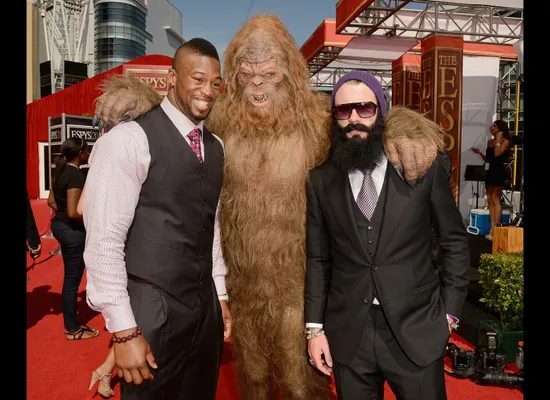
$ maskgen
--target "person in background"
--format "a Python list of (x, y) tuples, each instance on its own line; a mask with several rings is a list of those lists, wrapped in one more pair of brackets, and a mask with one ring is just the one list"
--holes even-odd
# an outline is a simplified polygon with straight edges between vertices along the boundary
[[(305, 303), (306, 336), (311, 365), (327, 375), (333, 374), (339, 400), (383, 399), (385, 381), (399, 400), (445, 400), (444, 353), (451, 331), (457, 327), (467, 293), (469, 281), (469, 251), (467, 234), (449, 184), (449, 159), (442, 153), (443, 145), (440, 126), (413, 110), (403, 108), (402, 118), (396, 120), (388, 117), (385, 123), (386, 107), (380, 82), (365, 71), (354, 71), (345, 75), (336, 83), (332, 96), (333, 132), (331, 156), (327, 162), (311, 171), (307, 184), (307, 249)], [(406, 131), (413, 127), (428, 134), (438, 143), (440, 152), (424, 177), (414, 184), (406, 183), (384, 154), (383, 135), (394, 129)], [(435, 266), (432, 249), (432, 225), (436, 232), (443, 260), (440, 272)], [(391, 113), (399, 109), (393, 106)]]
[(479, 148), (475, 147), (470, 148), (473, 152), (479, 154), (484, 161), (488, 164), (488, 169), (486, 169), (486, 180), (485, 185), (491, 224), (490, 233), (485, 237), (491, 241), (493, 238), (493, 227), (502, 221), (502, 192), (506, 183), (506, 166), (510, 157), (510, 148), (512, 140), (510, 132), (507, 123), (502, 120), (497, 120), (490, 126), (490, 131), (492, 135), (492, 139), (488, 140), (485, 154), (483, 154)]
[(80, 165), (87, 162), (89, 156), (87, 142), (81, 138), (73, 137), (64, 141), (61, 147), (61, 156), (57, 162), (52, 182), (52, 186), (48, 200), (48, 205), (56, 211), (51, 223), (51, 232), (60, 245), (64, 268), (64, 277), (62, 293), (62, 307), (65, 329), (66, 340), (79, 340), (92, 338), (99, 335), (99, 331), (79, 322), (77, 312), (78, 289), (82, 279), (85, 266), (84, 262), (85, 230), (81, 215), (77, 211), (77, 207), (86, 178), (80, 169)]

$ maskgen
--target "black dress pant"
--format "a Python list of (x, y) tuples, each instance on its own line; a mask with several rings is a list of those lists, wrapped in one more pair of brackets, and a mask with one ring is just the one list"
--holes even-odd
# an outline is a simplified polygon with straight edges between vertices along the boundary
[(398, 400), (447, 400), (446, 394), (444, 370), (444, 355), (426, 367), (419, 367), (408, 358), (395, 339), (387, 323), (381, 308), (373, 305), (370, 310), (360, 346), (355, 357), (349, 365), (344, 365), (337, 362), (334, 363), (335, 382), (339, 400), (383, 400), (384, 386), (386, 380)]
[(150, 345), (158, 368), (150, 370), (154, 377), (154, 381), (145, 381), (139, 385), (121, 381), (121, 400), (215, 400), (216, 389), (223, 346), (223, 325), (220, 306), (213, 283), (211, 289), (203, 290), (192, 309), (154, 285), (128, 279), (128, 290), (132, 308), (138, 326), (142, 328), (142, 334)]

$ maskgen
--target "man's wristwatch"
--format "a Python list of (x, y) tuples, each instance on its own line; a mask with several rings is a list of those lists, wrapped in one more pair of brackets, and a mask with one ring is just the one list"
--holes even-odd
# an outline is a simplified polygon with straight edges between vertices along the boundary
[(315, 328), (306, 328), (304, 331), (305, 336), (307, 340), (310, 340), (316, 338), (325, 334), (325, 333), (323, 329)]

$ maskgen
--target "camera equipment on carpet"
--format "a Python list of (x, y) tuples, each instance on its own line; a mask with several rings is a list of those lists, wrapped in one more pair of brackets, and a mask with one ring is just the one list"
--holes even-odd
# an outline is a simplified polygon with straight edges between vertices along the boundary
[(523, 391), (524, 378), (523, 369), (523, 353), (516, 363), (520, 369), (518, 373), (509, 373), (505, 372), (506, 360), (506, 356), (498, 352), (498, 337), (496, 332), (487, 332), (486, 337), (486, 345), (478, 347), (475, 351), (461, 348), (452, 343), (448, 343), (446, 350), (445, 356), (451, 360), (452, 367), (444, 367), (446, 372), (453, 376), (461, 378), (468, 378), (480, 385), (495, 386), (513, 386), (518, 388)]

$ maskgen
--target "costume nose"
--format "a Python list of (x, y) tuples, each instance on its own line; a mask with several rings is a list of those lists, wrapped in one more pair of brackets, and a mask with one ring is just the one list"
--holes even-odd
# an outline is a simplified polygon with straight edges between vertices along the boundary
[(257, 86), (261, 86), (263, 83), (262, 79), (260, 77), (256, 76), (254, 76), (251, 81), (252, 81), (253, 85)]

